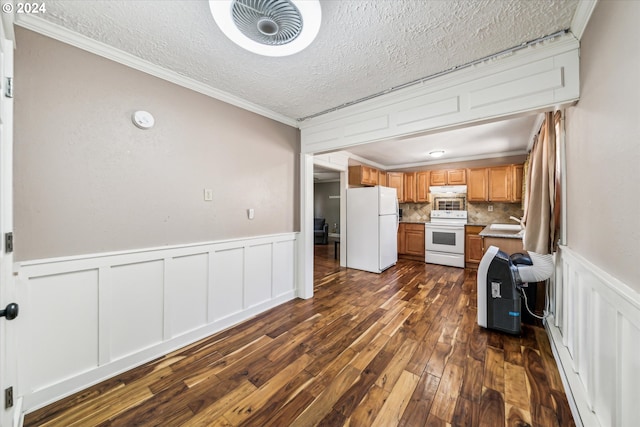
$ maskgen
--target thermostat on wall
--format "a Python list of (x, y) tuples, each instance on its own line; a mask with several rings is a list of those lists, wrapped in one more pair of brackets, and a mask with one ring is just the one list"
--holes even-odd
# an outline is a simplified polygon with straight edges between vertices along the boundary
[(145, 111), (137, 111), (133, 113), (132, 120), (137, 127), (141, 129), (148, 129), (154, 126), (154, 117), (149, 112)]

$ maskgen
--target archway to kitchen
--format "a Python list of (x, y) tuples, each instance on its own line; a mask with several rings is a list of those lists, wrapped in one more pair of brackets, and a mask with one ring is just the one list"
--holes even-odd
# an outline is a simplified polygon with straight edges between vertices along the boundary
[(565, 34), (533, 49), (518, 49), (508, 56), (497, 57), (485, 64), (452, 71), (371, 99), (300, 122), (301, 136), (301, 225), (298, 279), (298, 295), (304, 298), (313, 297), (313, 156), (317, 153), (329, 153), (379, 141), (406, 138), (430, 132), (439, 132), (509, 118), (563, 108), (579, 100), (579, 42), (572, 34)]
[[(387, 172), (408, 173), (420, 170), (458, 169), (497, 167), (510, 164), (522, 164), (526, 158), (526, 154), (530, 149), (543, 117), (540, 110), (533, 110), (527, 113), (522, 113), (476, 123), (423, 133), (407, 137), (375, 141), (338, 151), (309, 156), (313, 168), (305, 178), (314, 180), (319, 171), (341, 171), (340, 195), (342, 211), (346, 211), (346, 189), (350, 187), (348, 176), (349, 166), (360, 164), (377, 167), (381, 175), (387, 175)], [(492, 203), (476, 201), (467, 205), (470, 221), (486, 224), (486, 217), (492, 217), (492, 222), (509, 222), (509, 216), (522, 217), (521, 203)], [(405, 202), (399, 206), (405, 210), (405, 221), (429, 222), (430, 204)], [(434, 140), (448, 144), (444, 147), (448, 152), (459, 151), (454, 157), (445, 156), (441, 159), (430, 159), (425, 155), (433, 148)], [(347, 234), (349, 224), (342, 220), (340, 226), (341, 266), (346, 267), (346, 246), (350, 243), (343, 237)], [(476, 150), (484, 148), (490, 143), (494, 144), (495, 153), (487, 155)], [(391, 160), (413, 155), (419, 156), (422, 160), (401, 162)], [(312, 217), (316, 212), (312, 203), (306, 214)], [(312, 296), (313, 289), (312, 284), (306, 297)], [(315, 265), (310, 259), (314, 274), (316, 270)], [(424, 217), (413, 218), (412, 215), (420, 215)], [(309, 255), (313, 259), (313, 248)]]

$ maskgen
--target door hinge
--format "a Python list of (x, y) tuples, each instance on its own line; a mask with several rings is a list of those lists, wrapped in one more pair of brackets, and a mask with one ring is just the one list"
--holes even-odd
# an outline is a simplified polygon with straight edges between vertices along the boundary
[(13, 98), (13, 87), (12, 83), (13, 79), (12, 77), (6, 77), (5, 93), (5, 97), (9, 98)]
[(13, 401), (13, 387), (9, 387), (5, 389), (5, 409), (7, 409), (13, 407), (14, 402)]
[(13, 236), (12, 232), (7, 232), (9, 233), (5, 233), (5, 253), (9, 253), (13, 252)]

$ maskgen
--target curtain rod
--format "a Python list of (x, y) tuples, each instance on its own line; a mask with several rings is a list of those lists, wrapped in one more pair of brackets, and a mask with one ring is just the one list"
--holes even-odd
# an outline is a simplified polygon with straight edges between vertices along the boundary
[(550, 40), (569, 32), (568, 28), (555, 33), (541, 37), (540, 38), (525, 42), (519, 45), (462, 65), (456, 66), (446, 70), (421, 78), (402, 84), (368, 96), (351, 101), (329, 109), (300, 118), (295, 120), (299, 122), (326, 114), (332, 112), (384, 95), (442, 76), (458, 70), (470, 67), (486, 61), (500, 59), (504, 57), (509, 56), (515, 52), (536, 44)]

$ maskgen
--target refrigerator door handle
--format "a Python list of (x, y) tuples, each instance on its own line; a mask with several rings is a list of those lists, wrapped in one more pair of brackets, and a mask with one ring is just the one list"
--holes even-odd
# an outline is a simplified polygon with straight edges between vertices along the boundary
[(397, 198), (395, 198), (396, 212), (396, 233), (399, 229), (399, 203)]

